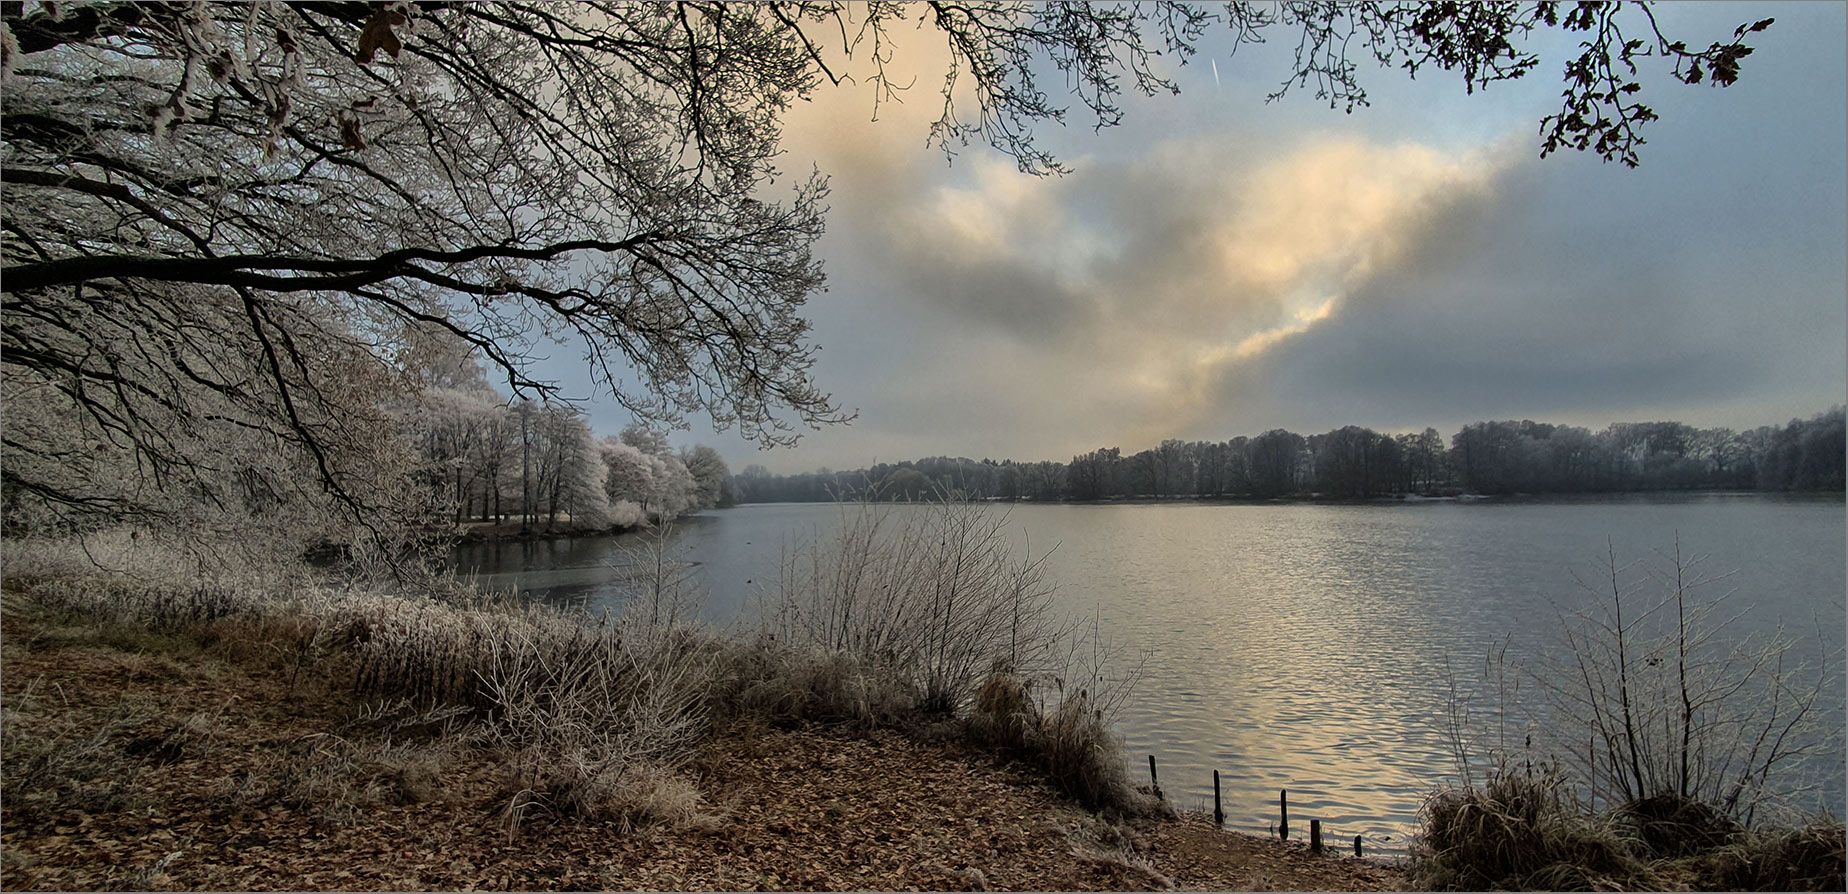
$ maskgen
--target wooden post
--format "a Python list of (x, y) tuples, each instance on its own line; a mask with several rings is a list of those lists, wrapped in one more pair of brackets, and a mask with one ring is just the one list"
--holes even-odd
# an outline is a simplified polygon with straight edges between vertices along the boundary
[(1323, 851), (1323, 844), (1321, 830), (1321, 823), (1319, 819), (1311, 819), (1309, 827), (1310, 831), (1310, 849), (1312, 854), (1321, 854)]
[(1354, 853), (1357, 858), (1363, 856), (1362, 849), (1362, 835), (1356, 835), (1354, 841)]
[(1213, 772), (1214, 796), (1214, 818), (1217, 826), (1224, 827), (1224, 817), (1221, 799), (1221, 792), (1220, 773), (1216, 768)]
[(1280, 813), (1279, 836), (1281, 840), (1287, 840), (1288, 836), (1288, 820), (1287, 797), (1287, 790), (1280, 790)]
[(1148, 759), (1151, 778), (1151, 787), (1159, 791), (1159, 786), (1156, 765), (1156, 759), (1154, 755), (1150, 754)]

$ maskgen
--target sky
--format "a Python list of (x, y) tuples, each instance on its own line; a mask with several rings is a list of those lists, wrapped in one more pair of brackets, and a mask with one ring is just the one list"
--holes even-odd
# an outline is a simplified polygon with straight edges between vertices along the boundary
[[(786, 116), (784, 171), (820, 169), (832, 179), (827, 233), (818, 246), (830, 283), (806, 307), (820, 355), (813, 376), (857, 420), (806, 434), (798, 446), (764, 451), (695, 417), (674, 441), (715, 445), (734, 471), (755, 462), (781, 474), (943, 455), (1061, 461), (1102, 446), (1138, 451), (1168, 438), (1221, 440), (1282, 427), (1307, 435), (1355, 423), (1389, 433), (1521, 417), (1591, 427), (1658, 419), (1745, 428), (1807, 416), (1848, 398), (1848, 6), (1713, 3), (1657, 7), (1664, 33), (1697, 46), (1729, 37), (1737, 24), (1775, 16), (1733, 87), (1684, 86), (1646, 67), (1642, 99), (1658, 112), (1635, 170), (1567, 150), (1540, 160), (1539, 119), (1559, 108), (1560, 70), (1575, 40), (1549, 36), (1536, 72), (1467, 96), (1459, 76), (1362, 68), (1372, 105), (1344, 115), (1305, 90), (1265, 103), (1288, 71), (1288, 46), (1243, 47), (1230, 56), (1228, 34), (1212, 32), (1188, 66), (1167, 68), (1182, 94), (1124, 98), (1125, 124), (1097, 132), (1075, 107), (1065, 127), (1042, 125), (1037, 136), (1073, 173), (1036, 179), (987, 146), (968, 146), (951, 161), (925, 143), (945, 56), (933, 34), (900, 26), (893, 69), (918, 80), (902, 104), (875, 105), (870, 85), (827, 86)], [(587, 402), (593, 429), (613, 433), (629, 421), (619, 406)], [(545, 371), (585, 394), (589, 383), (563, 352)]]

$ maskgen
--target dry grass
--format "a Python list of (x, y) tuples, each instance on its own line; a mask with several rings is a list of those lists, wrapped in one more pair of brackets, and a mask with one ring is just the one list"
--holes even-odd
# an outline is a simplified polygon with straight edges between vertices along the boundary
[(1135, 816), (1166, 811), (1166, 805), (1136, 789), (1128, 777), (1119, 738), (1110, 730), (1102, 710), (1094, 706), (1086, 690), (1063, 694), (1056, 706), (1046, 711), (1032, 697), (1030, 683), (1000, 666), (978, 690), (974, 711), (963, 724), (969, 736), (979, 743), (1016, 755), (1038, 768), (1055, 787), (1091, 809)]
[(900, 669), (872, 662), (850, 653), (784, 646), (765, 635), (744, 640), (720, 643), (710, 699), (716, 716), (726, 722), (753, 721), (786, 728), (806, 723), (848, 724), (864, 728), (899, 726), (918, 712), (920, 694), (917, 686)]
[(1643, 857), (1655, 859), (1672, 859), (1690, 856), (1730, 844), (1745, 832), (1744, 827), (1708, 804), (1670, 794), (1666, 794), (1621, 805), (1612, 816), (1623, 835)]
[(1745, 830), (1709, 805), (1668, 796), (1630, 804), (1608, 814), (1592, 814), (1565, 793), (1561, 777), (1501, 773), (1479, 788), (1445, 790), (1433, 796), (1423, 810), (1424, 828), (1414, 842), (1411, 881), (1421, 889), (1440, 890), (1843, 890), (1845, 853), (1842, 821), (1827, 816), (1799, 829)]
[[(1147, 804), (1130, 786), (1109, 721), (1093, 639), (1088, 670), (1075, 670), (1080, 640), (1047, 618), (1037, 564), (1011, 561), (997, 535), (1000, 520), (979, 507), (943, 506), (890, 542), (870, 527), (846, 535), (859, 549), (820, 557), (831, 583), (756, 636), (726, 638), (679, 623), (688, 597), (679, 580), (647, 589), (627, 616), (600, 616), (486, 596), (434, 578), (386, 587), (366, 580), (341, 583), (273, 570), (210, 573), (144, 538), (92, 537), (79, 545), (8, 545), (25, 574), (8, 565), (8, 583), (42, 619), (67, 619), (95, 636), (101, 631), (134, 654), (207, 654), (268, 667), (293, 691), (312, 684), (344, 691), (364, 706), (344, 727), (290, 745), (285, 757), (226, 782), (224, 796), (244, 805), (280, 804), (313, 812), (323, 824), (342, 828), (377, 805), (413, 803), (432, 797), (431, 780), (455, 743), (492, 748), (504, 765), (502, 820), (511, 833), (533, 819), (589, 818), (625, 827), (701, 825), (712, 821), (682, 769), (719, 725), (847, 724), (862, 729), (940, 725), (962, 705), (977, 708), (955, 728), (961, 737), (1022, 757), (1073, 798), (1092, 808), (1139, 813)], [(1036, 704), (1023, 677), (972, 678), (970, 666), (1015, 667), (1027, 659), (1057, 704)], [(933, 608), (937, 622), (913, 622), (894, 592)], [(899, 592), (888, 589), (913, 571), (929, 577)], [(653, 562), (632, 562), (638, 569), (675, 572), (657, 553)], [(1064, 694), (1062, 679), (1089, 683)]]
[(1562, 779), (1555, 775), (1530, 776), (1523, 773), (1498, 773), (1480, 788), (1443, 790), (1433, 796), (1422, 809), (1423, 828), (1412, 847), (1414, 883), (1426, 890), (1582, 890), (1595, 887), (1646, 888), (1655, 887), (1612, 823), (1580, 812), (1564, 795)]
[(32, 827), (49, 821), (61, 809), (79, 809), (98, 812), (132, 809), (145, 799), (146, 793), (134, 775), (119, 772), (126, 763), (125, 744), (158, 719), (150, 709), (126, 708), (116, 711), (96, 728), (82, 729), (61, 719), (35, 723), (26, 719), (31, 707), (18, 704), (34, 697), (30, 694), (9, 700), (0, 729), (0, 759), (6, 767), (6, 812), (9, 825)]
[(440, 797), (437, 780), (454, 751), (446, 745), (410, 745), (349, 740), (332, 734), (318, 734), (290, 743), (235, 779), (226, 779), (219, 793), (228, 805), (241, 812), (252, 812), (279, 805), (294, 809), (330, 827), (348, 827), (379, 806), (419, 804)]
[(646, 764), (615, 765), (579, 754), (550, 755), (548, 760), (535, 760), (530, 756), (514, 761), (504, 790), (508, 797), (501, 815), (510, 835), (535, 818), (610, 821), (622, 835), (655, 825), (679, 829), (703, 828), (717, 821), (704, 810), (701, 794), (691, 782), (673, 772)]
[(1845, 867), (1848, 863), (1843, 822), (1839, 819), (1824, 816), (1800, 828), (1750, 832), (1702, 857), (1696, 865), (1701, 871), (1697, 877), (1716, 890), (1796, 891), (1846, 891)]

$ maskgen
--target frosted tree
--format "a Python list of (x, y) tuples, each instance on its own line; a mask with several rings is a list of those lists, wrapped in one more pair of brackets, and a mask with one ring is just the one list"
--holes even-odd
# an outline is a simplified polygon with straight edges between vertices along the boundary
[(679, 457), (670, 452), (650, 457), (655, 485), (654, 491), (646, 508), (658, 517), (664, 519), (674, 519), (697, 508), (695, 494), (696, 482)]
[(561, 520), (569, 520), (574, 527), (599, 527), (607, 522), (609, 512), (603, 484), (607, 477), (607, 470), (597, 445), (579, 410), (568, 405), (548, 404), (530, 414), (530, 458), (527, 468), (530, 479), (522, 490), (530, 502), (527, 511), (529, 523), (537, 522), (542, 515), (546, 526), (556, 526)]
[(615, 522), (619, 524), (640, 525), (646, 522), (646, 504), (650, 501), (655, 488), (653, 458), (615, 436), (602, 438), (599, 444), (601, 458), (606, 468), (605, 493)]
[(104, 440), (157, 489), (203, 474), (219, 428), (241, 429), (310, 460), (311, 481), (359, 519), (391, 511), (366, 473), (381, 396), (415, 389), (395, 364), (408, 323), (441, 329), (479, 352), (509, 390), (543, 400), (557, 392), (528, 369), (535, 338), (573, 338), (604, 390), (644, 419), (701, 412), (764, 443), (786, 443), (798, 427), (842, 418), (807, 376), (813, 353), (799, 309), (823, 279), (810, 247), (822, 231), (819, 175), (773, 181), (778, 109), (818, 79), (796, 33), (768, 16), (716, 6), (695, 10), (642, 6), (105, 3), (54, 9), (6, 5), (5, 141), (6, 176), (4, 378), (71, 408), (72, 438), (49, 444), (5, 436), (7, 489), (72, 512), (132, 512), (133, 493), (78, 488), (53, 465)]
[(682, 452), (679, 457), (694, 482), (694, 508), (709, 508), (729, 504), (732, 500), (729, 488), (729, 470), (722, 457), (716, 449), (702, 444)]

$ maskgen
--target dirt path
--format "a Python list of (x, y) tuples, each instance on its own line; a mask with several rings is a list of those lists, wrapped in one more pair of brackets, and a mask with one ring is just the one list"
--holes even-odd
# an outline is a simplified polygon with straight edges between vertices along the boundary
[(277, 660), (228, 660), (183, 640), (26, 620), (9, 610), (0, 642), (0, 691), (4, 697), (4, 808), (0, 831), (0, 886), (9, 889), (253, 890), (610, 889), (1017, 889), (1391, 889), (1404, 884), (1400, 874), (1375, 862), (1311, 857), (1301, 847), (1218, 831), (1199, 818), (1136, 826), (1108, 823), (1070, 805), (1041, 783), (954, 745), (925, 744), (893, 733), (737, 728), (713, 743), (686, 771), (704, 798), (673, 826), (559, 819), (539, 804), (512, 815), (506, 775), (492, 751), (437, 731), (437, 718), (351, 702)]

